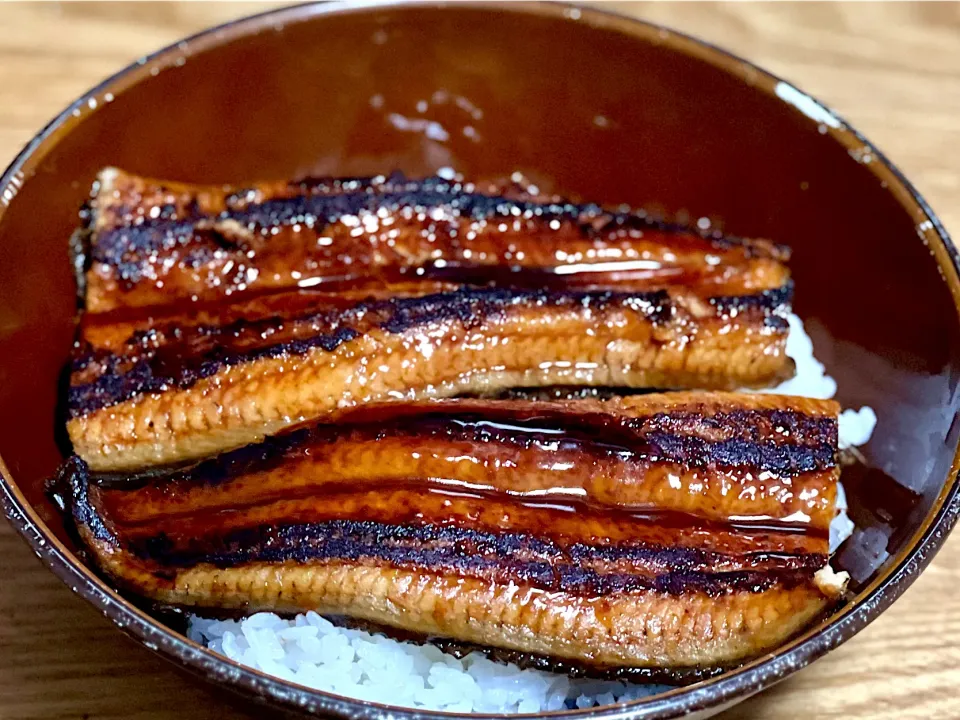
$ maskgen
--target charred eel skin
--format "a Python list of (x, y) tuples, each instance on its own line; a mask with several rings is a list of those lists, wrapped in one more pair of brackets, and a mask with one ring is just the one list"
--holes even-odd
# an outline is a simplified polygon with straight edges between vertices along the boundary
[(160, 507), (215, 511), (303, 494), (337, 492), (343, 486), (375, 482), (387, 486), (420, 477), (451, 491), (505, 492), (513, 497), (563, 503), (571, 499), (631, 511), (683, 512), (720, 523), (745, 518), (789, 522), (825, 533), (834, 515), (836, 479), (840, 469), (832, 455), (837, 431), (832, 402), (765, 395), (673, 393), (561, 402), (470, 400), (405, 402), (359, 407), (339, 414), (334, 420), (291, 429), (258, 444), (204, 461), (187, 471), (164, 474), (165, 482), (155, 484), (147, 473), (140, 488), (136, 475), (119, 475), (126, 491), (111, 504), (112, 513), (130, 523), (148, 520)]
[(262, 443), (187, 467), (134, 476), (96, 475), (77, 457), (66, 463), (57, 482), (66, 506), (98, 566), (121, 588), (174, 606), (291, 612), (310, 608), (428, 635), (572, 661), (599, 668), (705, 668), (729, 665), (775, 646), (803, 627), (838, 596), (844, 583), (828, 566), (828, 521), (835, 511), (837, 406), (833, 402), (753, 395), (678, 393), (603, 401), (536, 402), (475, 400), (405, 403), (355, 409), (330, 422), (292, 428)]
[(83, 255), (86, 305), (72, 362), (68, 430), (76, 452), (99, 472), (189, 460), (248, 444), (295, 423), (368, 402), (496, 393), (514, 387), (621, 385), (626, 387), (729, 389), (766, 386), (788, 377), (794, 367), (784, 352), (792, 287), (785, 264), (789, 251), (766, 241), (729, 238), (655, 221), (640, 213), (532, 196), (517, 188), (494, 188), (438, 178), (410, 180), (401, 176), (259, 184), (246, 189), (190, 186), (144, 179), (111, 169), (102, 171), (88, 213)]
[(298, 292), (259, 299), (213, 312), (213, 324), (198, 324), (195, 312), (158, 321), (148, 329), (124, 322), (94, 331), (89, 323), (75, 349), (68, 398), (68, 431), (76, 452), (96, 471), (121, 470), (188, 460), (248, 444), (298, 422), (369, 402), (449, 397), (465, 393), (490, 393), (513, 387), (571, 385), (724, 389), (766, 386), (788, 377), (794, 367), (785, 352), (790, 287), (749, 296), (703, 299), (681, 290), (638, 293), (462, 287), (429, 294), (358, 299), (355, 294)]
[(788, 249), (765, 241), (724, 237), (653, 219), (640, 212), (575, 204), (556, 197), (535, 197), (514, 189), (433, 178), (412, 180), (399, 175), (359, 179), (313, 179), (290, 183), (261, 183), (245, 188), (195, 186), (137, 177), (109, 167), (100, 173), (86, 215), (80, 263), (86, 310), (93, 313), (158, 306), (181, 301), (215, 301), (239, 295), (318, 287), (340, 289), (375, 278), (403, 275), (463, 284), (647, 291), (674, 286), (695, 290), (700, 296), (745, 295), (781, 287), (788, 281)]

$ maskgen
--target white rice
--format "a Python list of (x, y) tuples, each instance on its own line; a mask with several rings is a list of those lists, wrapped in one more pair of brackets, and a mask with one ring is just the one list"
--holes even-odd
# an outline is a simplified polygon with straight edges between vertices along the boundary
[(458, 660), (433, 646), (396, 641), (376, 634), (336, 626), (312, 611), (287, 621), (271, 613), (260, 613), (240, 621), (220, 621), (192, 618), (189, 633), (190, 638), (236, 661), (297, 684), (363, 700), (398, 706), (454, 712), (529, 713), (628, 701), (663, 691), (664, 687), (579, 679), (571, 680), (568, 676), (495, 663), (477, 652)]
[(840, 449), (847, 449), (864, 445), (870, 440), (877, 423), (877, 416), (871, 407), (865, 406), (858, 410), (846, 409), (839, 416), (838, 428), (839, 432), (838, 442)]
[[(190, 616), (188, 634), (191, 639), (246, 666), (307, 687), (357, 699), (403, 707), (466, 713), (530, 713), (607, 705), (657, 694), (668, 687), (569, 678), (566, 674), (551, 673), (496, 663), (475, 652), (459, 660), (428, 644), (422, 645), (394, 640), (381, 635), (336, 626), (312, 611), (288, 620), (271, 613), (259, 613), (239, 621), (219, 621)], [(813, 355), (813, 345), (797, 315), (789, 315), (791, 330), (786, 351), (796, 362), (796, 376), (768, 392), (822, 398), (833, 398), (837, 385)], [(844, 411), (839, 418), (839, 444), (842, 449), (867, 443), (876, 425), (876, 415), (870, 407)], [(831, 554), (854, 530), (846, 512), (846, 497), (840, 485), (837, 503), (840, 512), (830, 527)]]

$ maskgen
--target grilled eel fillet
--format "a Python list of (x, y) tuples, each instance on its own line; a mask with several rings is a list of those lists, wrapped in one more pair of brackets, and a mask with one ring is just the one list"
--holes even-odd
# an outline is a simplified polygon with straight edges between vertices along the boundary
[[(96, 470), (120, 470), (186, 460), (254, 442), (284, 427), (358, 403), (494, 392), (516, 386), (569, 385), (724, 388), (771, 385), (793, 372), (785, 347), (791, 288), (784, 249), (766, 242), (706, 236), (633, 213), (614, 212), (511, 192), (503, 195), (436, 178), (309, 181), (233, 190), (158, 183), (109, 170), (102, 173), (88, 216), (86, 305), (72, 366), (68, 430), (77, 453)], [(234, 270), (247, 279), (231, 281)]]
[(100, 172), (88, 210), (79, 250), (86, 310), (95, 313), (166, 305), (178, 301), (217, 301), (236, 295), (321, 286), (342, 288), (374, 279), (395, 281), (405, 276), (473, 284), (646, 291), (670, 286), (696, 288), (701, 296), (744, 295), (782, 287), (787, 280), (788, 249), (765, 241), (729, 238), (651, 219), (642, 213), (606, 210), (596, 205), (576, 205), (558, 198), (535, 197), (512, 188), (483, 187), (436, 177), (412, 181), (400, 175), (362, 179), (317, 179), (293, 183), (261, 183), (249, 188), (207, 187), (145, 179), (110, 168)]
[(121, 588), (173, 606), (290, 612), (314, 609), (422, 634), (574, 661), (595, 668), (704, 668), (729, 665), (778, 645), (826, 608), (842, 590), (844, 580), (828, 567), (828, 527), (836, 508), (838, 407), (834, 402), (774, 396), (680, 393), (599, 401), (537, 402), (468, 400), (368, 406), (345, 413), (334, 422), (307, 425), (187, 468), (136, 476), (93, 475), (78, 457), (65, 464), (59, 484), (81, 537), (101, 569)]
[(192, 459), (254, 442), (285, 427), (355, 405), (377, 401), (448, 397), (465, 393), (486, 394), (507, 388), (567, 385), (726, 389), (770, 385), (791, 374), (793, 366), (785, 351), (790, 288), (755, 295), (705, 300), (680, 290), (633, 293), (460, 287), (407, 297), (387, 289), (389, 297), (304, 291), (263, 297), (208, 313), (211, 317), (174, 316), (145, 329), (134, 323), (118, 323), (96, 331), (88, 316), (73, 358), (68, 399), (68, 432), (76, 452), (96, 471), (125, 470)]

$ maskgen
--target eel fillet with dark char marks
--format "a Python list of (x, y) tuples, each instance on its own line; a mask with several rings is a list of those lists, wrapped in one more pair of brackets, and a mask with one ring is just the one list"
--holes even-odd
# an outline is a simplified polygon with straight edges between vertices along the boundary
[(358, 299), (348, 293), (297, 293), (266, 297), (219, 310), (212, 324), (198, 324), (195, 315), (155, 323), (150, 329), (111, 327), (97, 335), (86, 328), (74, 354), (68, 400), (68, 431), (76, 452), (96, 470), (124, 469), (181, 461), (248, 444), (295, 423), (368, 402), (447, 397), (465, 393), (489, 394), (506, 388), (569, 385), (727, 389), (770, 385), (788, 376), (794, 366), (785, 353), (789, 291), (769, 291), (753, 296), (704, 300), (679, 290), (640, 293), (533, 290), (467, 287), (418, 296)]
[(652, 219), (641, 213), (605, 209), (595, 204), (577, 205), (556, 197), (535, 197), (511, 188), (484, 187), (435, 177), (411, 181), (401, 175), (360, 179), (313, 179), (290, 183), (262, 183), (246, 188), (195, 186), (136, 177), (111, 168), (100, 173), (88, 211), (83, 245), (85, 308), (94, 313), (165, 305), (179, 301), (218, 301), (233, 295), (312, 287), (339, 287), (403, 275), (481, 285), (493, 282), (502, 286), (648, 290), (674, 286), (696, 289), (701, 296), (745, 295), (784, 286), (789, 249), (761, 240), (730, 238)]
[(165, 604), (183, 607), (294, 612), (306, 609), (368, 621), (410, 632), (583, 663), (591, 668), (708, 668), (732, 664), (774, 647), (802, 628), (836, 599), (845, 581), (828, 567), (828, 526), (836, 508), (838, 405), (829, 401), (757, 395), (678, 393), (598, 401), (543, 402), (470, 400), (404, 403), (356, 408), (331, 421), (289, 429), (265, 441), (185, 468), (128, 476), (92, 474), (80, 458), (69, 460), (59, 476), (59, 490), (95, 563), (120, 587)]
[(86, 304), (72, 366), (68, 430), (76, 452), (96, 470), (115, 470), (187, 460), (250, 443), (290, 425), (366, 402), (495, 393), (509, 388), (562, 385), (724, 389), (766, 386), (788, 377), (794, 366), (784, 352), (791, 290), (786, 249), (761, 240), (733, 239), (654, 221), (641, 214), (600, 208), (435, 178), (411, 181), (401, 176), (263, 184), (248, 189), (197, 187), (148, 180), (109, 170), (102, 173), (88, 214)]

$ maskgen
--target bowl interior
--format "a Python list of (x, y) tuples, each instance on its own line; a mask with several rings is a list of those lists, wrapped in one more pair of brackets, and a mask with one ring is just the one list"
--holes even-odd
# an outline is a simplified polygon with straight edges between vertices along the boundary
[(95, 173), (106, 164), (161, 178), (215, 183), (303, 175), (373, 174), (398, 169), (417, 176), (448, 166), (473, 179), (499, 179), (520, 172), (544, 189), (607, 203), (627, 203), (694, 219), (705, 217), (738, 235), (768, 237), (793, 247), (797, 312), (806, 320), (820, 358), (839, 383), (838, 399), (846, 406), (872, 405), (881, 419), (865, 454), (871, 468), (845, 476), (854, 519), (864, 530), (846, 544), (840, 559), (863, 588), (909, 546), (950, 478), (960, 425), (956, 420), (960, 366), (955, 273), (928, 217), (875, 154), (828, 113), (812, 119), (777, 95), (777, 81), (728, 56), (651, 27), (589, 11), (503, 6), (495, 9), (460, 5), (453, 7), (300, 8), (204, 36), (132, 69), (86, 100), (41, 142), (7, 187), (0, 209), (0, 415), (0, 454), (16, 487), (62, 542), (72, 547), (55, 510), (43, 495), (43, 483), (60, 461), (57, 397), (74, 327), (75, 293), (66, 246)]

